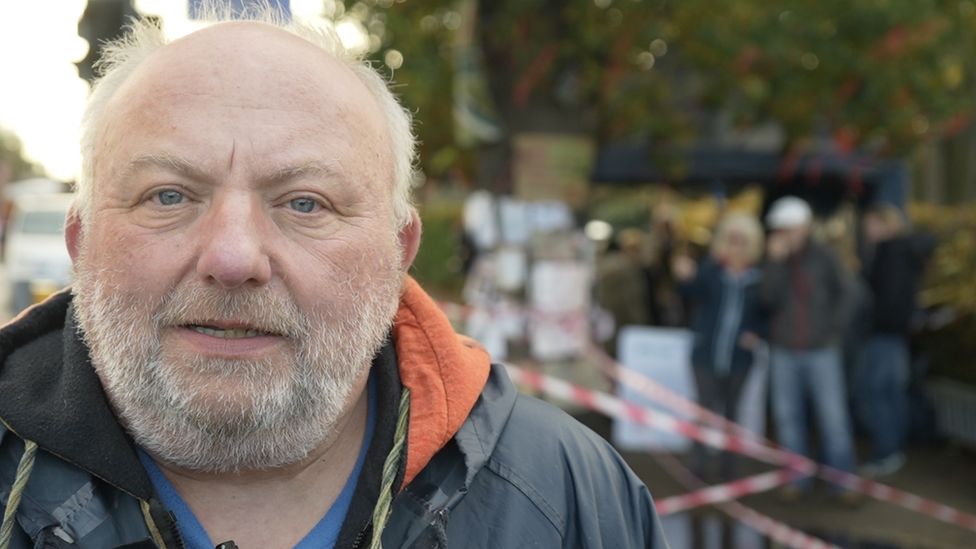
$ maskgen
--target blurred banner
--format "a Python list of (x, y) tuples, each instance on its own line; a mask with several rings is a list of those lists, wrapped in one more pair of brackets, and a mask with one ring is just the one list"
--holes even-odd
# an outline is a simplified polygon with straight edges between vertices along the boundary
[(202, 19), (208, 6), (225, 7), (229, 7), (236, 18), (247, 18), (247, 12), (261, 10), (266, 6), (269, 6), (285, 16), (287, 18), (291, 18), (290, 0), (188, 0), (188, 13), (190, 19)]
[(584, 136), (569, 134), (545, 133), (522, 133), (515, 136), (513, 141), (514, 161), (513, 165), (515, 193), (518, 198), (528, 201), (539, 200), (558, 200), (566, 203), (575, 209), (583, 207), (587, 200), (590, 177), (596, 153), (596, 146), (592, 139)]

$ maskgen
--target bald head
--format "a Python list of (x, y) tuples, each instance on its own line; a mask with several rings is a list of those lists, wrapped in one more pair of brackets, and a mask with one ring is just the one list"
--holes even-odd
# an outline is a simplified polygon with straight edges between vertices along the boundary
[(244, 177), (262, 177), (281, 167), (298, 169), (310, 162), (329, 165), (349, 181), (381, 187), (392, 197), (394, 175), (389, 132), (379, 105), (356, 75), (333, 55), (296, 36), (269, 25), (253, 22), (229, 22), (211, 27), (173, 42), (150, 55), (126, 80), (110, 100), (99, 123), (93, 162), (94, 192), (97, 196), (112, 178), (125, 177), (147, 157), (165, 158), (189, 164), (205, 178), (232, 177), (242, 169)]
[[(198, 84), (210, 85), (212, 93), (233, 94), (245, 83), (256, 87), (251, 91), (275, 91), (272, 87), (278, 85), (291, 85), (299, 92), (316, 92), (314, 85), (334, 80), (354, 88), (355, 93), (336, 99), (348, 100), (359, 94), (369, 94), (369, 90), (343, 61), (339, 60), (336, 55), (296, 35), (269, 24), (250, 21), (235, 21), (219, 23), (183, 37), (154, 51), (132, 73), (121, 88), (131, 88), (140, 80), (164, 88), (178, 89), (187, 83), (187, 78), (199, 78)], [(371, 97), (372, 110), (379, 112), (379, 107)]]
[[(408, 224), (414, 214), (410, 201), (415, 143), (411, 130), (411, 118), (389, 91), (386, 81), (365, 62), (347, 53), (331, 27), (295, 22), (286, 25), (244, 21), (218, 23), (170, 43), (150, 21), (137, 22), (126, 36), (105, 49), (102, 64), (104, 75), (95, 85), (82, 125), (83, 169), (78, 181), (76, 211), (84, 222), (90, 221), (92, 192), (98, 180), (111, 173), (102, 156), (119, 140), (128, 139), (116, 131), (125, 118), (141, 112), (140, 125), (153, 125), (163, 107), (179, 108), (192, 102), (193, 97), (220, 97), (228, 114), (236, 107), (238, 116), (270, 108), (313, 116), (329, 114), (347, 121), (356, 131), (370, 144), (363, 157), (377, 170), (382, 166), (387, 173), (378, 175), (392, 189), (394, 217), (398, 228)], [(321, 116), (312, 120), (326, 124), (330, 122)], [(322, 126), (328, 130), (341, 131), (333, 126)], [(152, 129), (166, 131), (161, 125)]]
[[(381, 109), (366, 86), (349, 67), (333, 54), (295, 35), (266, 23), (237, 21), (221, 23), (191, 34), (164, 46), (150, 55), (136, 68), (109, 101), (116, 109), (132, 97), (126, 93), (143, 85), (172, 95), (200, 93), (238, 98), (241, 108), (263, 106), (264, 95), (280, 95), (297, 103), (304, 100), (339, 106), (346, 104), (364, 109), (370, 118), (382, 122)], [(374, 128), (384, 135), (387, 129)]]

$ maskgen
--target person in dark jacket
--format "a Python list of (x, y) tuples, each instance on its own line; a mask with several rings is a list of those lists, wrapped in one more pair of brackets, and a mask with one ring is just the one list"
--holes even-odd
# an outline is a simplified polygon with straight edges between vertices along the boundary
[(908, 342), (913, 317), (917, 309), (916, 298), (927, 261), (935, 247), (934, 238), (923, 234), (911, 234), (901, 211), (891, 204), (877, 204), (866, 210), (862, 218), (863, 233), (867, 246), (867, 256), (862, 274), (869, 287), (872, 305), (868, 333), (861, 347), (860, 358), (855, 378), (855, 404), (861, 408), (872, 442), (870, 458), (859, 470), (866, 477), (878, 477), (894, 473), (905, 464), (903, 450), (908, 426), (907, 393), (909, 374), (909, 353)]
[(406, 273), (419, 247), (420, 220), (409, 201), (415, 145), (409, 117), (376, 71), (344, 49), (335, 32), (297, 22), (277, 25), (254, 21), (221, 22), (168, 43), (159, 24), (144, 19), (106, 49), (105, 74), (90, 95), (82, 129), (83, 167), (64, 232), (77, 283), (0, 330), (0, 505), (4, 510), (0, 549), (211, 549), (218, 545), (248, 549), (332, 548), (667, 547), (649, 492), (608, 443), (553, 407), (519, 394), (505, 373), (474, 341), (458, 336), (432, 300)]
[[(675, 277), (680, 283), (679, 288), (692, 304), (691, 326), (694, 336), (691, 359), (700, 404), (731, 420), (735, 420), (742, 389), (754, 362), (754, 353), (761, 343), (760, 338), (765, 333), (765, 316), (759, 300), (759, 284), (762, 273), (756, 266), (762, 256), (764, 247), (762, 227), (754, 217), (746, 214), (729, 214), (716, 227), (709, 257), (698, 266), (687, 256), (676, 257), (673, 267)], [(711, 471), (703, 445), (695, 444), (694, 468), (702, 479), (730, 481), (735, 475), (734, 454), (723, 451), (718, 477)]]
[[(772, 203), (766, 218), (767, 226), (772, 230), (767, 239), (767, 254), (760, 294), (764, 306), (770, 313), (770, 341), (771, 349), (770, 382), (772, 410), (780, 443), (787, 449), (800, 454), (807, 454), (807, 400), (811, 403), (818, 425), (826, 464), (842, 471), (853, 472), (855, 464), (852, 424), (847, 405), (847, 393), (841, 355), (841, 327), (845, 326), (852, 295), (852, 284), (839, 259), (833, 251), (811, 239), (812, 212), (806, 201), (789, 195)], [(810, 487), (811, 478), (805, 478), (780, 490), (781, 498), (791, 502)], [(857, 495), (833, 487), (843, 503), (855, 503)]]
[[(691, 360), (699, 403), (703, 406), (731, 421), (735, 421), (745, 383), (754, 361), (753, 355), (760, 345), (760, 336), (764, 330), (764, 317), (759, 305), (758, 289), (761, 273), (755, 266), (763, 254), (763, 232), (758, 220), (748, 214), (730, 214), (723, 218), (716, 227), (709, 255), (698, 265), (687, 255), (676, 256), (672, 267), (679, 291), (690, 305), (690, 327), (694, 335)], [(721, 451), (719, 459), (711, 459), (706, 448), (697, 441), (693, 447), (692, 468), (696, 475), (710, 483), (731, 481), (736, 475), (736, 453)], [(692, 547), (704, 546), (706, 516), (696, 512), (692, 517)], [(733, 526), (719, 515), (720, 535), (723, 547), (732, 547)]]
[(606, 342), (605, 348), (609, 354), (616, 356), (618, 336), (623, 326), (638, 325), (647, 325), (651, 323), (651, 312), (648, 307), (650, 291), (641, 263), (640, 255), (645, 238), (644, 233), (637, 229), (625, 229), (618, 234), (615, 240), (615, 249), (609, 249), (597, 263), (597, 273), (596, 296), (600, 306), (613, 316), (614, 328), (612, 337)]

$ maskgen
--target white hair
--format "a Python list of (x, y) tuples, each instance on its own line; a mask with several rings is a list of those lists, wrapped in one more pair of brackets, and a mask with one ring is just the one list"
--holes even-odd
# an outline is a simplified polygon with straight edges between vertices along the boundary
[[(410, 223), (414, 209), (411, 200), (414, 162), (416, 157), (416, 140), (412, 130), (412, 117), (391, 91), (387, 81), (362, 55), (355, 54), (346, 49), (331, 23), (323, 20), (285, 20), (281, 13), (266, 3), (245, 8), (244, 13), (235, 13), (230, 5), (206, 1), (198, 12), (201, 19), (217, 23), (231, 20), (236, 16), (273, 25), (316, 45), (345, 64), (369, 90), (383, 112), (389, 133), (393, 163), (393, 222), (398, 231)], [(111, 98), (138, 66), (155, 52), (170, 42), (160, 26), (150, 18), (132, 21), (123, 37), (105, 45), (96, 67), (102, 76), (95, 81), (81, 122), (80, 143), (82, 158), (82, 169), (75, 185), (74, 210), (84, 226), (90, 226), (94, 184), (94, 158), (99, 122)]]
[(711, 252), (714, 257), (722, 257), (727, 253), (730, 238), (734, 233), (744, 238), (746, 242), (745, 257), (749, 264), (756, 264), (763, 256), (765, 238), (762, 226), (758, 219), (753, 215), (745, 213), (729, 213), (721, 219), (716, 228), (711, 247)]

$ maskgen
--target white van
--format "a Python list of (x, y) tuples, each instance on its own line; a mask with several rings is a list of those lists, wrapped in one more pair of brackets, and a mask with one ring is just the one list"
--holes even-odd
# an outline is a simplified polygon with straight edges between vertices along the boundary
[(16, 314), (33, 303), (39, 302), (55, 291), (68, 286), (71, 281), (71, 262), (64, 239), (64, 227), (66, 215), (73, 198), (73, 193), (56, 193), (19, 196), (15, 199), (7, 227), (5, 258), (8, 282), (10, 283), (12, 312)]

